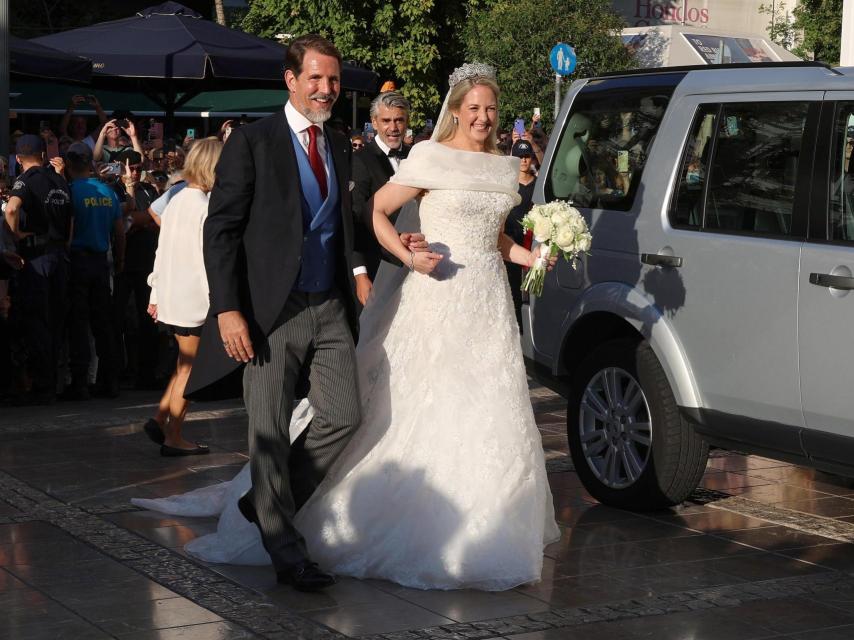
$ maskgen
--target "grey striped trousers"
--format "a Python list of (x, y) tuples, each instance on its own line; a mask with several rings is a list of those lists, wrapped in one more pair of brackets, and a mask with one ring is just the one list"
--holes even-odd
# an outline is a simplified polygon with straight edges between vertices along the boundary
[[(361, 416), (353, 340), (340, 294), (334, 292), (329, 295), (292, 292), (275, 328), (263, 344), (255, 345), (255, 359), (248, 364), (243, 375), (244, 399), (249, 418), (249, 444), (252, 487), (248, 496), (255, 508), (265, 548), (271, 556), (275, 569), (282, 570), (308, 558), (304, 540), (293, 524), (294, 514), (310, 496), (360, 424)], [(289, 443), (289, 427), (297, 386), (308, 382), (308, 397), (316, 414), (310, 425), (294, 443)]]

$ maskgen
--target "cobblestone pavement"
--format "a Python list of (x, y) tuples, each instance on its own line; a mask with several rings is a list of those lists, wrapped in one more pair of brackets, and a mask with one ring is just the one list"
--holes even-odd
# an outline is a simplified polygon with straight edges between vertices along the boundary
[(599, 506), (582, 488), (567, 456), (562, 399), (536, 385), (531, 393), (543, 439), (562, 539), (546, 549), (543, 582), (501, 593), (418, 591), (383, 582), (346, 579), (322, 594), (302, 594), (277, 585), (271, 568), (203, 564), (185, 555), (185, 542), (216, 528), (215, 519), (172, 517), (133, 508), (129, 497), (161, 497), (229, 479), (245, 464), (246, 415), (237, 402), (194, 405), (186, 435), (212, 444), (209, 457), (163, 459), (140, 429), (154, 408), (154, 393), (128, 392), (118, 400), (60, 404), (37, 409), (0, 408), (0, 640), (115, 638), (208, 640), (237, 638), (423, 640), (603, 638), (609, 640), (757, 640), (761, 638), (812, 640), (854, 638), (854, 488), (851, 482), (769, 459), (715, 451), (699, 489), (679, 508), (657, 513), (635, 514)]

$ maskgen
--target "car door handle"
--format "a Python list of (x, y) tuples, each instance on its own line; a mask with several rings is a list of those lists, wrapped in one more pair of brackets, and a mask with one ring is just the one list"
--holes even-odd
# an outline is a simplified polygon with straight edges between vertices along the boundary
[(641, 256), (641, 261), (642, 263), (654, 266), (664, 266), (675, 267), (677, 268), (682, 266), (682, 258), (680, 257), (667, 255), (643, 253)]
[(854, 290), (854, 277), (840, 276), (822, 273), (811, 273), (809, 277), (809, 282), (814, 285), (845, 290)]

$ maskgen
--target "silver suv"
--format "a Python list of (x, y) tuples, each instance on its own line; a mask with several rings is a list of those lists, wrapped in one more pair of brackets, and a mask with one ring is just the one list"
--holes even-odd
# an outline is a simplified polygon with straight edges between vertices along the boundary
[(704, 472), (709, 445), (766, 455), (844, 475), (854, 475), (854, 218), (854, 69), (832, 69), (816, 63), (779, 63), (644, 71), (576, 81), (566, 96), (536, 185), (535, 202), (569, 199), (585, 214), (593, 235), (593, 249), (575, 270), (563, 262), (547, 282), (543, 296), (523, 308), (524, 350), (532, 374), (567, 397), (567, 432), (573, 460), (586, 489), (602, 503), (640, 509), (674, 505), (689, 496)]

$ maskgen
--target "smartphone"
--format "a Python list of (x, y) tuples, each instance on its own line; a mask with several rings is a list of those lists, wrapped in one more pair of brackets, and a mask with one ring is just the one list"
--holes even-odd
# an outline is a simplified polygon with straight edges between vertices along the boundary
[(732, 137), (739, 135), (739, 127), (738, 118), (735, 116), (728, 116), (726, 119), (726, 124), (727, 134)]
[(193, 128), (189, 128), (186, 133), (186, 137), (191, 139), (195, 139), (195, 129)]
[(121, 175), (122, 171), (122, 164), (119, 162), (111, 162), (106, 165), (107, 168), (106, 173), (109, 175)]
[(514, 130), (517, 134), (521, 136), (525, 134), (525, 120), (521, 118), (517, 118), (514, 123)]
[(116, 125), (121, 128), (126, 130), (129, 126), (129, 121), (126, 119), (120, 119), (116, 121)]
[(365, 134), (369, 134), (374, 133), (374, 129), (372, 123), (367, 121), (364, 125), (363, 132)]
[(535, 107), (533, 110), (533, 114), (536, 116), (541, 116), (541, 108), (539, 107)]
[(620, 173), (627, 173), (629, 170), (629, 152), (626, 150), (619, 150), (617, 156), (617, 171)]
[(412, 137), (413, 135), (413, 130), (411, 129), (407, 129), (405, 133), (405, 137)]

